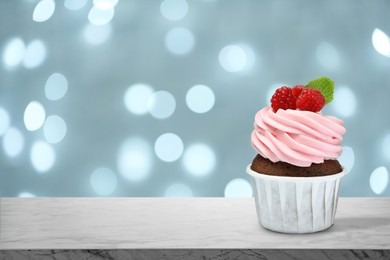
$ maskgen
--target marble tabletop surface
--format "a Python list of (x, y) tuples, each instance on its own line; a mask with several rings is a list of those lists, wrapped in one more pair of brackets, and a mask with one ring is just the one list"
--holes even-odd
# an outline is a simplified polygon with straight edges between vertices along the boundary
[(260, 227), (257, 221), (254, 200), (249, 198), (83, 198), (0, 198), (0, 249), (6, 250), (27, 249), (176, 249), (192, 248), (213, 249), (233, 248), (276, 249), (390, 249), (390, 198), (340, 198), (334, 226), (327, 230), (319, 233), (298, 235), (276, 233)]

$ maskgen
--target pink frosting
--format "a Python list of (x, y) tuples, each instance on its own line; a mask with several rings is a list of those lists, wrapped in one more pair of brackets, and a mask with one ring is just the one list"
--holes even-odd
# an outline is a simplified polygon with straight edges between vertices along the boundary
[(269, 159), (273, 162), (281, 161), (302, 167), (307, 167), (314, 163), (322, 163), (326, 159), (336, 159), (341, 155), (342, 151), (341, 143), (342, 139), (342, 135), (346, 132), (343, 121), (334, 117), (308, 111), (293, 110), (289, 109), (285, 110), (281, 109), (274, 113), (271, 107), (267, 107), (257, 112), (255, 117), (254, 130), (251, 136), (251, 142), (254, 149), (262, 156)]

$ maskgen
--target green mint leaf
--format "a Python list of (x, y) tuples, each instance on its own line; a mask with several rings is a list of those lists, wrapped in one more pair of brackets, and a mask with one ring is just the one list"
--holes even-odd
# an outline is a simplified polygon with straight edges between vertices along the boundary
[(305, 87), (307, 88), (311, 88), (318, 89), (323, 95), (325, 99), (325, 104), (327, 104), (333, 100), (334, 86), (334, 82), (330, 79), (326, 77), (320, 77), (309, 82)]

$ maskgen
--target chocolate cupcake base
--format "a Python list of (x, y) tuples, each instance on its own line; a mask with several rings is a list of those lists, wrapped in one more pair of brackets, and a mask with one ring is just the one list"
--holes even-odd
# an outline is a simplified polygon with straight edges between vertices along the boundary
[(304, 177), (323, 176), (331, 175), (339, 173), (343, 170), (340, 164), (337, 160), (325, 160), (324, 163), (317, 164), (313, 163), (308, 167), (301, 167), (297, 166), (284, 162), (277, 162), (275, 163), (266, 158), (265, 158), (258, 154), (254, 159), (251, 165), (251, 169), (256, 172), (269, 175), (278, 176)]

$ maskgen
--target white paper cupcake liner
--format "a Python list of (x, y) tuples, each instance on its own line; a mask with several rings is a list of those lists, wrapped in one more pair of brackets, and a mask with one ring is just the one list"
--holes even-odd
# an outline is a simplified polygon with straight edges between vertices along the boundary
[(341, 179), (345, 173), (345, 169), (340, 173), (332, 175), (315, 177), (293, 177), (275, 176), (260, 174), (252, 170), (248, 165), (247, 172), (253, 177), (254, 183), (254, 194), (258, 219), (261, 226), (271, 230), (286, 233), (310, 233), (320, 231), (328, 228), (333, 225), (337, 207), (339, 189)]

